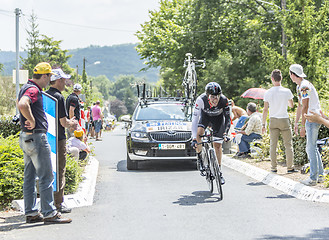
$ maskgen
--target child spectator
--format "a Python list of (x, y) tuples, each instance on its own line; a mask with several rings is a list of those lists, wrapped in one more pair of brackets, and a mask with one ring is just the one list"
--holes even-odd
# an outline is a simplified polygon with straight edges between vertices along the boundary
[(77, 160), (84, 160), (87, 156), (89, 152), (90, 154), (90, 149), (87, 143), (87, 137), (85, 137), (84, 132), (81, 128), (80, 130), (75, 130), (74, 133), (74, 137), (69, 138), (67, 142), (67, 152)]

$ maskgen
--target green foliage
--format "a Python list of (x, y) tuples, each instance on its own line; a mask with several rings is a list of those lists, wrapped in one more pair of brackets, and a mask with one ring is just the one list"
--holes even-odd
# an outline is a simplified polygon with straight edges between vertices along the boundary
[[(288, 75), (288, 68), (291, 63), (299, 63), (303, 65), (307, 74), (320, 92), (327, 89), (328, 69), (328, 29), (328, 0), (314, 2), (310, 0), (288, 2), (287, 11), (272, 2), (247, 0), (241, 1), (218, 2), (214, 0), (165, 0), (160, 2), (159, 10), (150, 12), (150, 20), (142, 25), (142, 30), (136, 34), (140, 42), (137, 46), (137, 50), (149, 66), (161, 67), (161, 73), (166, 88), (180, 89), (184, 71), (182, 64), (186, 53), (190, 52), (197, 58), (207, 58), (207, 67), (204, 71), (197, 70), (198, 76), (199, 93), (203, 91), (204, 82), (214, 79), (224, 87), (224, 94), (239, 104), (240, 96), (247, 88), (267, 85), (270, 72), (274, 69), (278, 68), (282, 70), (286, 85), (293, 91), (295, 87)], [(282, 39), (283, 32), (286, 37), (284, 43)]]
[(329, 188), (329, 175), (326, 175), (325, 178), (324, 186), (327, 188)]
[(270, 151), (270, 139), (269, 134), (264, 134), (262, 137), (262, 139), (252, 142), (251, 142), (250, 146), (254, 148), (255, 149), (259, 150), (255, 156), (255, 158), (261, 161), (266, 160), (264, 159), (268, 158)]
[[(298, 134), (298, 136), (293, 132), (293, 136), (292, 141), (293, 139), (294, 160), (294, 164), (296, 165), (300, 165), (300, 166), (305, 164), (309, 162), (308, 161), (306, 150), (306, 137), (300, 137)], [(294, 113), (290, 115), (290, 121), (292, 130), (294, 129), (295, 115), (295, 113)]]
[(23, 196), (23, 189), (24, 167), (23, 153), (19, 145), (19, 140), (17, 135), (6, 138), (0, 137), (0, 205), (4, 207), (10, 205), (11, 201), (15, 199), (21, 199)]
[(102, 95), (105, 100), (107, 100), (109, 99), (109, 95), (110, 89), (113, 84), (105, 75), (100, 75), (96, 77), (90, 77), (90, 81), (92, 81), (92, 84), (94, 88), (95, 86)]
[[(134, 110), (135, 106), (137, 102), (137, 91), (136, 84), (138, 84), (142, 82), (145, 82), (145, 80), (138, 78), (137, 78), (132, 75), (121, 75), (115, 78), (115, 82), (110, 86), (109, 94), (116, 97), (119, 101), (112, 101), (111, 104), (111, 112), (113, 112), (114, 113), (114, 106), (115, 108), (117, 103), (118, 105), (118, 109), (120, 113), (115, 113), (118, 116), (122, 115), (120, 114), (125, 114), (127, 113), (132, 114)], [(121, 106), (121, 105), (120, 100), (125, 105), (126, 110), (124, 110)]]
[(76, 191), (78, 187), (80, 182), (82, 181), (82, 177), (83, 169), (76, 160), (72, 157), (68, 155), (67, 154), (66, 170), (65, 177), (66, 183), (65, 188), (64, 190), (65, 194), (72, 194)]
[[(23, 152), (19, 145), (19, 139), (18, 135), (12, 135), (6, 138), (5, 138), (0, 135), (0, 205), (2, 208), (10, 205), (11, 201), (15, 199), (22, 199), (23, 197), (24, 166), (24, 159)], [(77, 163), (73, 158), (67, 156), (66, 173), (65, 172), (66, 179), (65, 194), (70, 194), (74, 193), (77, 189), (79, 184), (82, 180), (82, 176), (83, 168), (86, 164), (85, 161)]]
[(0, 136), (4, 137), (4, 138), (8, 137), (12, 135), (16, 135), (19, 131), (20, 133), (20, 125), (17, 125), (12, 122), (12, 120), (13, 116), (1, 116), (0, 119)]
[(299, 165), (303, 165), (308, 162), (307, 154), (306, 153), (306, 138), (303, 138), (299, 136), (294, 135), (293, 138), (294, 159), (294, 164)]

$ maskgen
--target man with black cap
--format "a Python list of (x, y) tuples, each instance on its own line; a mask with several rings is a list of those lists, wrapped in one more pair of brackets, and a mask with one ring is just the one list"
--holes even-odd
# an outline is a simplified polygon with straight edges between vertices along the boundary
[[(46, 133), (48, 129), (48, 124), (45, 112), (43, 108), (43, 102), (42, 89), (48, 85), (52, 74), (52, 69), (49, 63), (43, 62), (36, 65), (33, 71), (33, 79), (28, 81), (27, 84), (23, 85), (18, 95), (17, 104), (20, 114), (21, 132), (19, 141), (24, 154), (24, 185), (23, 189), (24, 197), (24, 205), (27, 224), (28, 223), (44, 222), (45, 224), (58, 223), (70, 223), (72, 220), (68, 218), (62, 218), (55, 208), (53, 201), (53, 189), (52, 184), (54, 179), (53, 174), (51, 160), (51, 152)], [(37, 194), (36, 189), (36, 177), (39, 177), (39, 189), (41, 213), (39, 213), (36, 203)]]
[[(297, 89), (298, 104), (295, 123), (294, 128), (296, 135), (300, 134), (301, 137), (305, 137), (305, 134), (307, 139), (306, 144), (306, 150), (310, 164), (310, 178), (300, 182), (309, 186), (313, 186), (317, 184), (317, 182), (324, 182), (323, 171), (324, 173), (321, 157), (316, 144), (318, 136), (319, 129), (321, 125), (317, 123), (307, 121), (304, 114), (309, 114), (310, 112), (314, 112), (320, 114), (321, 110), (320, 105), (318, 94), (314, 86), (308, 80), (304, 79), (306, 76), (303, 71), (303, 67), (298, 64), (294, 64), (289, 67), (290, 73), (290, 77), (293, 82), (297, 84), (296, 91)], [(298, 124), (301, 117), (300, 131), (298, 132), (299, 128)]]
[[(80, 117), (80, 101), (78, 96), (81, 94), (82, 86), (78, 83), (73, 86), (73, 93), (72, 93), (67, 97), (66, 102), (66, 108), (69, 119), (71, 119), (74, 117), (79, 123)], [(75, 129), (68, 129), (67, 134), (67, 138), (73, 137), (74, 135), (73, 133)]]
[(57, 149), (58, 163), (58, 176), (59, 182), (58, 191), (54, 193), (54, 198), (55, 206), (59, 212), (66, 213), (71, 212), (71, 209), (67, 208), (62, 204), (64, 200), (65, 177), (66, 157), (66, 141), (65, 128), (70, 128), (75, 129), (79, 123), (75, 120), (75, 116), (68, 120), (65, 105), (65, 100), (61, 92), (65, 90), (66, 79), (70, 79), (71, 76), (63, 72), (62, 69), (53, 69), (53, 74), (50, 80), (50, 88), (47, 93), (56, 98), (58, 102), (58, 145)]

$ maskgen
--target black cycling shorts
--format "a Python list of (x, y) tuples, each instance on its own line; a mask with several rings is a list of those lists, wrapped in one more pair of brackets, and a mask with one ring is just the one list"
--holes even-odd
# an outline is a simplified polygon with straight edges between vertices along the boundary
[(224, 116), (223, 114), (216, 116), (209, 116), (205, 114), (202, 112), (198, 125), (198, 127), (201, 127), (205, 129), (209, 126), (210, 127), (212, 127), (213, 131), (213, 136), (220, 138), (224, 138), (223, 137), (225, 130), (225, 125)]

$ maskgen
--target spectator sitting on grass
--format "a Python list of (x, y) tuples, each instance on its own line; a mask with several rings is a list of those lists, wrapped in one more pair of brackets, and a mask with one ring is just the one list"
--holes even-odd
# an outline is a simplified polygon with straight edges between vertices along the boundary
[(77, 160), (84, 160), (87, 156), (89, 152), (90, 154), (90, 149), (87, 143), (87, 138), (84, 134), (84, 132), (81, 128), (80, 130), (75, 130), (74, 133), (74, 137), (69, 138), (67, 142), (67, 152)]

